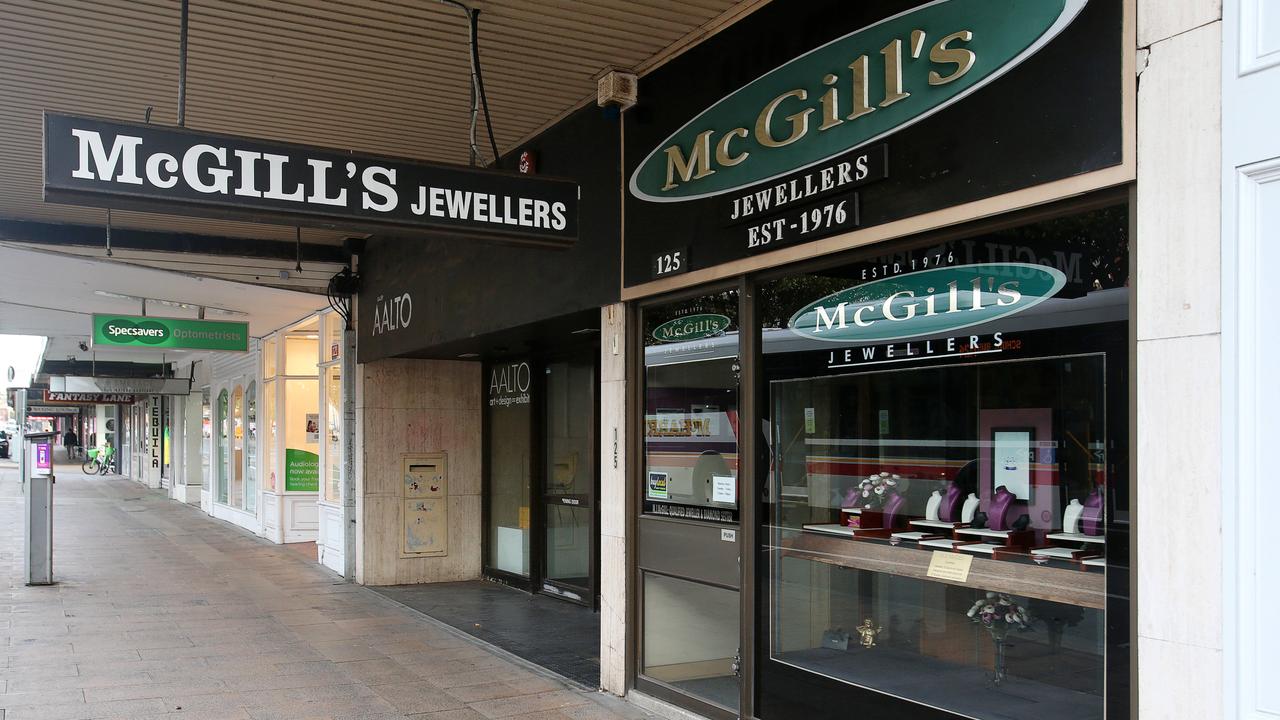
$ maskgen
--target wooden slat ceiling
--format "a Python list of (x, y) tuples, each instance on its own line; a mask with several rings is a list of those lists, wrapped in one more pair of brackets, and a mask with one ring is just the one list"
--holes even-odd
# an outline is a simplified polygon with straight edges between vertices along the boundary
[[(466, 21), (461, 11), (436, 0), (190, 0), (186, 126), (197, 129), (445, 162), (466, 164), (470, 87)], [(104, 210), (43, 203), (41, 196), (41, 115), (44, 109), (140, 122), (150, 105), (154, 124), (176, 123), (180, 3), (176, 0), (0, 0), (0, 218), (98, 225), (106, 223)], [(497, 142), (504, 152), (594, 94), (596, 76), (607, 67), (644, 69), (731, 19), (760, 0), (479, 0), (482, 67)], [(114, 226), (293, 241), (294, 228), (166, 215), (119, 211), (111, 214)], [(304, 228), (304, 242), (336, 244), (349, 233)]]

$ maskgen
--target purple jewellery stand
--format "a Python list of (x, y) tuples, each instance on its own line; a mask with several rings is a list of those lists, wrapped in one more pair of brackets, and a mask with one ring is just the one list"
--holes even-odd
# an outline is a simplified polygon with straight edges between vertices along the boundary
[(951, 481), (942, 497), (938, 510), (938, 519), (944, 522), (956, 523), (961, 521), (961, 512), (964, 500), (964, 493), (955, 481)]
[(988, 519), (988, 528), (992, 530), (1010, 530), (1013, 505), (1016, 496), (1007, 490), (1004, 486), (1000, 486), (995, 492), (987, 511)]
[(1085, 500), (1083, 510), (1080, 517), (1080, 532), (1085, 535), (1098, 536), (1103, 534), (1104, 522), (1103, 523), (1104, 501), (1100, 488), (1095, 488)]

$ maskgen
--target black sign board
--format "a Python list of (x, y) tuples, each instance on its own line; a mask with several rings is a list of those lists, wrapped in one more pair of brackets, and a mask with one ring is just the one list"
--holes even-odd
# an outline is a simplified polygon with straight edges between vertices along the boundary
[(1123, 160), (1124, 4), (1119, 0), (885, 0), (876, 3), (812, 0), (802, 3), (771, 2), (644, 77), (639, 102), (624, 115), (626, 168), (624, 286), (635, 286), (666, 275), (657, 260), (681, 251), (686, 271), (695, 271), (829, 236), (878, 225), (1122, 164)]
[(394, 228), (405, 233), (429, 231), (476, 236), (519, 243), (558, 246), (573, 244), (578, 235), (579, 186), (572, 181), (383, 157), (187, 130), (46, 113), (44, 143), (44, 197), (50, 202), (162, 212), (182, 211), (191, 214), (267, 222), (369, 230), (374, 227)]

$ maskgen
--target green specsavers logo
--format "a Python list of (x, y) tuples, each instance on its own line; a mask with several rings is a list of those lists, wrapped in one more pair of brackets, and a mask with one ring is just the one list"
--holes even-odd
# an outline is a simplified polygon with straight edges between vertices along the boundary
[(930, 269), (875, 281), (833, 293), (799, 310), (792, 316), (788, 325), (793, 333), (809, 339), (846, 343), (889, 341), (944, 333), (978, 325), (1022, 312), (1054, 296), (1066, 283), (1066, 276), (1056, 268), (1026, 263), (990, 263)]
[(162, 318), (135, 316), (94, 315), (92, 339), (94, 347), (126, 347), (207, 350), (243, 352), (248, 351), (249, 333), (247, 323), (173, 318)]
[(170, 336), (169, 330), (163, 325), (154, 321), (135, 322), (127, 319), (113, 319), (106, 322), (102, 328), (104, 335), (112, 342), (123, 344), (139, 343), (150, 345), (159, 345), (165, 342)]
[(808, 168), (885, 137), (965, 99), (1022, 63), (1060, 34), (1082, 10), (1089, 0), (935, 0), (833, 40), (772, 70), (716, 102), (661, 143), (641, 163), (630, 179), (630, 192), (639, 199), (656, 202), (679, 202), (718, 195)]

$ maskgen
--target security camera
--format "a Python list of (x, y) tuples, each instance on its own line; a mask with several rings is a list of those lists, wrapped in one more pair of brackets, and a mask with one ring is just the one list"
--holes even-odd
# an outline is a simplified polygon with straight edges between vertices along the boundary
[(81, 340), (78, 344), (79, 349), (84, 352), (87, 352), (89, 349), (87, 343)]

